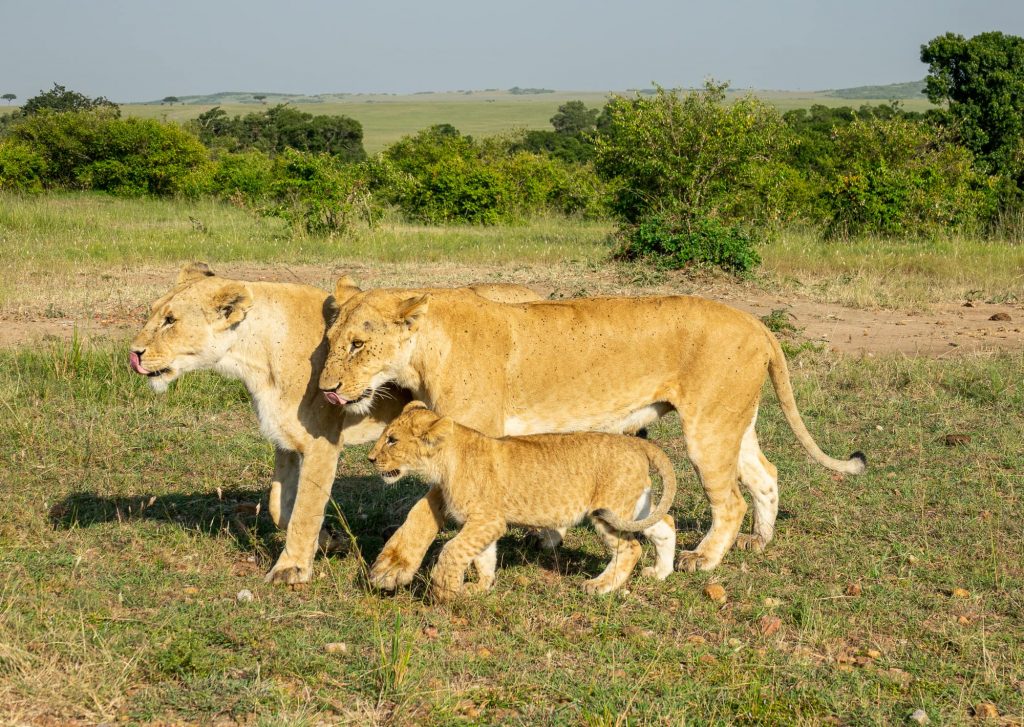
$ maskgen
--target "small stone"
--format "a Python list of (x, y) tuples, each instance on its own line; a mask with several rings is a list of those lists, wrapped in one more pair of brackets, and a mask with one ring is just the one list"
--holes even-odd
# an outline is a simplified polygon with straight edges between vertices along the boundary
[(782, 622), (780, 618), (775, 616), (765, 616), (760, 619), (759, 624), (760, 633), (766, 637), (773, 635), (781, 628)]
[(857, 656), (854, 663), (859, 667), (865, 667), (871, 665), (873, 660), (870, 657), (862, 655), (863, 656)]
[(903, 685), (907, 684), (912, 680), (912, 676), (907, 672), (901, 669), (894, 667), (888, 669), (886, 673), (895, 681), (896, 681)]
[(439, 633), (438, 629), (434, 625), (430, 625), (423, 627), (422, 632), (423, 636), (430, 640), (434, 640), (438, 637)]
[(912, 554), (907, 554), (906, 559), (907, 563), (913, 565), (919, 562), (918, 558)]
[(955, 598), (965, 599), (970, 597), (970, 592), (963, 588), (958, 587), (952, 589), (950, 595)]
[(958, 624), (962, 626), (969, 625), (970, 623), (970, 619), (964, 615), (960, 615), (957, 619)]
[(931, 721), (924, 709), (916, 709), (909, 717), (909, 721), (919, 725), (926, 725)]
[(782, 605), (782, 601), (779, 599), (771, 597), (766, 597), (763, 601), (763, 605), (768, 608), (774, 608), (778, 607)]
[(245, 603), (253, 601), (254, 597), (252, 592), (247, 589), (243, 589), (236, 594), (236, 601), (240, 603)]
[(344, 642), (331, 642), (324, 645), (324, 652), (331, 654), (348, 654), (348, 645)]
[(714, 655), (706, 653), (701, 655), (698, 659), (699, 662), (706, 665), (714, 665), (718, 663), (718, 659)]
[(845, 592), (846, 596), (855, 597), (862, 595), (862, 586), (858, 583), (851, 583), (846, 587)]
[(727, 644), (730, 648), (737, 649), (742, 648), (743, 644), (741, 640), (737, 638), (732, 638), (728, 639)]
[(199, 592), (199, 588), (192, 586), (184, 587), (182, 591), (185, 595), (193, 596), (191, 595), (197, 595)]
[(476, 653), (477, 657), (484, 659), (489, 658), (492, 654), (491, 650), (485, 647), (480, 647), (476, 649)]
[(997, 312), (989, 317), (989, 321), (999, 321), (1008, 322), (1012, 320), (1010, 314), (1005, 312)]
[(1000, 715), (996, 705), (990, 702), (985, 702), (975, 705), (973, 709), (975, 718), (981, 720), (997, 719)]
[(691, 644), (706, 644), (706, 638), (700, 635), (691, 635), (687, 637), (687, 642)]
[(868, 658), (875, 659), (879, 659), (882, 655), (880, 651), (876, 649), (868, 649), (865, 653)]
[(726, 602), (727, 598), (726, 592), (723, 586), (717, 583), (712, 583), (705, 587), (704, 591), (706, 596), (711, 600), (722, 605)]

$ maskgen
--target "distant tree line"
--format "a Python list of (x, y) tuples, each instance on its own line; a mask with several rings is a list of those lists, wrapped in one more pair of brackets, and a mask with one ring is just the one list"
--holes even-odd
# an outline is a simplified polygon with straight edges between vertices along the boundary
[(371, 224), (389, 209), (408, 219), (434, 224), (509, 224), (536, 214), (569, 214), (619, 220), (620, 255), (675, 266), (709, 264), (741, 272), (757, 264), (757, 242), (788, 224), (811, 225), (837, 240), (856, 235), (918, 237), (959, 232), (1019, 238), (1024, 229), (1024, 38), (987, 32), (970, 39), (947, 33), (922, 46), (921, 58), (929, 67), (925, 91), (937, 107), (923, 113), (907, 112), (896, 103), (858, 108), (817, 106), (783, 113), (752, 96), (726, 99), (726, 85), (712, 83), (688, 93), (661, 89), (612, 98), (599, 110), (574, 100), (559, 106), (549, 129), (475, 140), (446, 123), (419, 131), (367, 159), (359, 123), (344, 116), (316, 116), (282, 105), (232, 118), (218, 106), (186, 126), (121, 118), (116, 105), (103, 98), (88, 98), (58, 85), (26, 102), (21, 110), (0, 118), (0, 190), (97, 189), (119, 194), (214, 195), (265, 214), (283, 217), (311, 234), (341, 234), (360, 221)]

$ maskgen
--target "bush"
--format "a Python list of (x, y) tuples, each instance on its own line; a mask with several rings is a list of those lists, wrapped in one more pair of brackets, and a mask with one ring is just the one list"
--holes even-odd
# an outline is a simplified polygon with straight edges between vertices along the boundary
[(114, 194), (133, 196), (146, 194), (166, 196), (181, 193), (191, 188), (197, 171), (208, 165), (208, 152), (196, 138), (178, 126), (152, 120), (122, 119), (102, 110), (58, 113), (42, 110), (14, 124), (10, 130), (10, 136), (30, 148), (45, 161), (46, 186), (107, 191)]
[(897, 117), (887, 118), (857, 119), (834, 132), (834, 173), (826, 181), (822, 197), (827, 229), (831, 235), (877, 234), (887, 236), (919, 235), (952, 228), (962, 228), (978, 222), (984, 206), (986, 182), (974, 168), (971, 153), (950, 139), (947, 132), (927, 124)]
[(623, 235), (625, 239), (616, 256), (620, 259), (649, 261), (660, 266), (677, 269), (693, 266), (710, 266), (736, 273), (745, 273), (757, 267), (761, 261), (752, 236), (738, 224), (726, 225), (714, 218), (702, 218), (683, 224), (671, 217), (655, 215), (626, 229)]
[(274, 162), (265, 154), (258, 152), (226, 153), (217, 158), (215, 169), (211, 176), (210, 191), (214, 194), (240, 205), (255, 205), (268, 198), (272, 192), (271, 186), (274, 178)]
[(0, 191), (30, 192), (34, 193), (43, 191), (47, 168), (45, 159), (28, 145), (18, 141), (10, 140), (0, 141)]

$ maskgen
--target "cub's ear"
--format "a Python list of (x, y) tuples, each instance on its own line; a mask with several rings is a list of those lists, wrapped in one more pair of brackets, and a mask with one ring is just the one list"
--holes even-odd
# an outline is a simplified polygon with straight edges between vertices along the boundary
[(206, 263), (202, 262), (193, 262), (185, 265), (179, 273), (177, 280), (177, 286), (186, 285), (196, 281), (205, 277), (211, 277), (215, 275)]
[(420, 409), (427, 410), (430, 408), (423, 402), (418, 400), (414, 400), (405, 405), (401, 413), (404, 414), (410, 411)]
[(399, 303), (396, 319), (396, 321), (403, 324), (409, 329), (413, 329), (423, 315), (426, 313), (430, 298), (429, 293), (416, 297), (405, 299)]
[(337, 304), (341, 304), (353, 296), (362, 291), (350, 275), (344, 275), (337, 280), (335, 286), (333, 295)]
[(454, 421), (449, 417), (440, 417), (427, 429), (422, 438), (427, 444), (436, 445), (444, 442), (454, 431)]
[(223, 319), (229, 327), (243, 321), (252, 305), (252, 294), (245, 284), (238, 282), (231, 282), (221, 287), (213, 296), (211, 306), (215, 315)]

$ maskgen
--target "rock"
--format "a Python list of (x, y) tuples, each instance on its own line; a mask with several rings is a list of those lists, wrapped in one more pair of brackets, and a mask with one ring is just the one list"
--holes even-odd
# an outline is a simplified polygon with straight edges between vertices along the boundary
[(779, 599), (771, 597), (766, 597), (763, 601), (763, 605), (768, 608), (774, 608), (778, 607), (782, 605), (782, 601)]
[(700, 635), (691, 635), (687, 637), (687, 642), (691, 644), (706, 644), (706, 638)]
[(489, 658), (492, 654), (491, 650), (486, 647), (478, 647), (475, 652), (477, 657), (484, 659)]
[(329, 654), (348, 654), (348, 645), (344, 642), (331, 642), (324, 645), (324, 651)]
[(775, 616), (763, 616), (759, 622), (759, 628), (761, 635), (767, 637), (773, 635), (781, 628), (782, 622), (780, 618)]
[(704, 592), (709, 599), (720, 604), (724, 604), (727, 599), (726, 591), (722, 585), (717, 583), (711, 583), (705, 587)]
[(845, 590), (845, 595), (852, 597), (856, 597), (862, 595), (862, 586), (858, 583), (850, 583)]
[(741, 640), (737, 638), (731, 638), (727, 640), (727, 644), (730, 648), (737, 649), (741, 648), (743, 645)]
[(879, 659), (882, 655), (880, 651), (875, 649), (868, 649), (865, 653), (868, 658), (875, 659)]
[(990, 702), (985, 702), (975, 705), (973, 709), (975, 718), (981, 720), (997, 719), (1000, 715), (996, 705)]
[(924, 709), (916, 709), (909, 717), (909, 721), (919, 725), (925, 725), (929, 724), (930, 720)]
[(183, 588), (182, 592), (186, 595), (190, 596), (199, 594), (199, 588), (192, 586), (187, 587)]
[(253, 601), (254, 597), (253, 593), (247, 589), (243, 589), (236, 594), (236, 601), (240, 603), (245, 603)]
[(714, 665), (718, 663), (718, 659), (714, 655), (706, 653), (701, 655), (698, 659), (699, 662), (706, 665)]
[(998, 312), (990, 316), (988, 320), (993, 321), (997, 321), (1008, 322), (1012, 320), (1010, 314), (1005, 312)]
[(954, 598), (966, 599), (970, 597), (970, 593), (965, 589), (960, 587), (956, 587), (951, 590), (950, 595)]
[(943, 436), (940, 440), (945, 446), (949, 447), (964, 446), (970, 444), (972, 440), (971, 436), (966, 434), (958, 434), (953, 433)]
[(434, 640), (438, 637), (439, 633), (438, 629), (432, 625), (428, 625), (422, 628), (422, 632), (423, 636), (430, 640)]
[(957, 619), (957, 623), (962, 626), (969, 625), (970, 623), (970, 619), (964, 615), (960, 615)]

